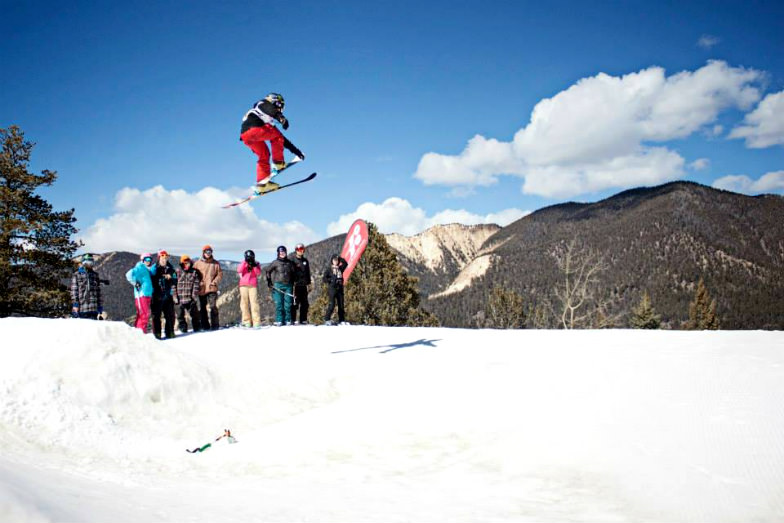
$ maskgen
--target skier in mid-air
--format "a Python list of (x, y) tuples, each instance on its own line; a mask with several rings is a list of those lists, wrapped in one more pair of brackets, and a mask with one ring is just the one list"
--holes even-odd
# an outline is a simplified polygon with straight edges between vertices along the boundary
[[(278, 184), (269, 181), (287, 166), (284, 157), (284, 147), (301, 159), (305, 159), (303, 153), (287, 140), (275, 124), (279, 123), (286, 131), (290, 125), (283, 113), (285, 102), (283, 96), (276, 93), (271, 93), (256, 103), (245, 115), (242, 122), (240, 140), (258, 156), (256, 184), (254, 193), (258, 195), (278, 188)], [(270, 150), (267, 143), (268, 140), (271, 146), (272, 167), (270, 163)]]

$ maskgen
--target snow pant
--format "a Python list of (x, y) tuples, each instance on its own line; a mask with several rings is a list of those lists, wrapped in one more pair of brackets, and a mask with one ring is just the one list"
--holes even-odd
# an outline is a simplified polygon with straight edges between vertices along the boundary
[[(217, 305), (217, 292), (211, 292), (199, 296), (200, 307), (200, 325), (203, 330), (215, 330), (219, 329), (219, 313)], [(208, 314), (208, 306), (209, 308), (209, 317)]]
[(187, 303), (179, 303), (177, 306), (177, 313), (178, 327), (181, 333), (186, 333), (188, 329), (188, 326), (185, 313), (188, 312), (191, 319), (192, 329), (195, 333), (201, 330), (200, 323), (200, 314), (197, 302), (195, 300)]
[(243, 325), (247, 325), (260, 326), (261, 322), (260, 307), (258, 295), (258, 290), (256, 286), (240, 286), (240, 306), (242, 319), (241, 320)]
[(280, 163), (284, 162), (284, 147), (285, 139), (281, 132), (274, 125), (266, 124), (261, 127), (254, 127), (242, 133), (240, 138), (258, 157), (256, 183), (265, 183), (269, 180), (271, 172), (270, 163), (270, 151), (265, 141), (269, 141), (272, 147), (272, 158), (273, 162)]
[(338, 314), (338, 321), (341, 323), (345, 321), (344, 298), (344, 287), (341, 285), (330, 285), (328, 289), (328, 296), (329, 300), (327, 309), (325, 314), (324, 321), (330, 321), (336, 304), (337, 304)]
[(294, 301), (291, 316), (292, 323), (297, 322), (298, 313), (300, 323), (307, 323), (309, 306), (307, 285), (296, 284), (294, 287)]
[(77, 313), (77, 317), (81, 319), (88, 319), (97, 320), (98, 318), (98, 313), (97, 311), (94, 311), (90, 312), (81, 312)]
[(174, 323), (175, 315), (173, 298), (169, 296), (165, 298), (153, 298), (151, 307), (152, 313), (153, 334), (157, 339), (161, 339), (161, 331), (162, 327), (161, 320), (161, 314), (163, 314), (165, 325), (165, 337), (168, 339), (174, 338)]
[(151, 301), (151, 297), (147, 296), (135, 298), (136, 316), (135, 327), (142, 330), (146, 334), (148, 331), (148, 324), (150, 316)]
[(275, 304), (275, 322), (284, 325), (291, 322), (292, 295), (293, 285), (280, 282), (277, 282), (273, 284), (272, 297)]

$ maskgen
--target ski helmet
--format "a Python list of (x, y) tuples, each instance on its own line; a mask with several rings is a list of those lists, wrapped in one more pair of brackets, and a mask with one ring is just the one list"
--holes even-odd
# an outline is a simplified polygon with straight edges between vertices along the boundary
[(254, 251), (249, 249), (244, 252), (244, 258), (246, 262), (251, 262), (249, 261), (255, 260), (255, 255)]
[(92, 255), (88, 253), (86, 253), (82, 256), (81, 260), (81, 264), (87, 266), (91, 266), (94, 264), (94, 260)]
[(149, 258), (151, 261), (152, 259), (152, 254), (148, 252), (147, 252), (140, 254), (140, 260), (143, 261), (147, 258)]
[(269, 93), (264, 99), (272, 103), (281, 110), (283, 110), (285, 103), (283, 96), (277, 93)]
[(298, 251), (303, 251), (305, 250), (305, 246), (303, 243), (299, 243), (295, 246), (295, 250)]

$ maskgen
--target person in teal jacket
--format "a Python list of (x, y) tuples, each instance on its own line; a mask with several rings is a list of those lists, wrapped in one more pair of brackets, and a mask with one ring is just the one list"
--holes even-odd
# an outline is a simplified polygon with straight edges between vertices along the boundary
[(135, 327), (141, 329), (146, 335), (150, 317), (151, 303), (153, 292), (152, 277), (155, 273), (155, 269), (151, 253), (143, 253), (140, 257), (141, 261), (126, 273), (126, 278), (130, 284), (134, 286), (134, 293), (136, 310), (137, 314), (136, 318)]

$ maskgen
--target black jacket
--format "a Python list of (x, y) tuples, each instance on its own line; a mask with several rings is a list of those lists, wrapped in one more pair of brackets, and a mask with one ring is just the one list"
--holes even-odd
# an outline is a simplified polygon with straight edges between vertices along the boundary
[(343, 273), (347, 267), (348, 264), (346, 260), (340, 257), (337, 267), (333, 266), (331, 260), (328, 266), (325, 270), (322, 278), (323, 282), (333, 287), (338, 287), (344, 285), (343, 277)]
[(294, 284), (299, 286), (308, 285), (311, 283), (311, 274), (309, 262), (304, 256), (300, 258), (295, 256), (292, 260), (295, 267), (295, 271)]
[[(166, 266), (162, 267), (159, 264), (156, 268), (155, 274), (151, 275), (153, 288), (153, 300), (165, 300), (172, 299), (177, 283), (177, 274), (170, 262), (167, 262)], [(170, 279), (166, 279), (166, 275), (170, 275)]]
[(276, 258), (273, 262), (268, 265), (265, 270), (266, 279), (268, 283), (281, 283), (290, 284), (294, 283), (295, 269), (294, 263), (288, 258)]
[(286, 128), (288, 128), (288, 122), (280, 109), (274, 104), (266, 100), (260, 100), (254, 106), (243, 118), (241, 129), (241, 134), (254, 127), (262, 127), (266, 124), (272, 124), (273, 119), (281, 123)]

